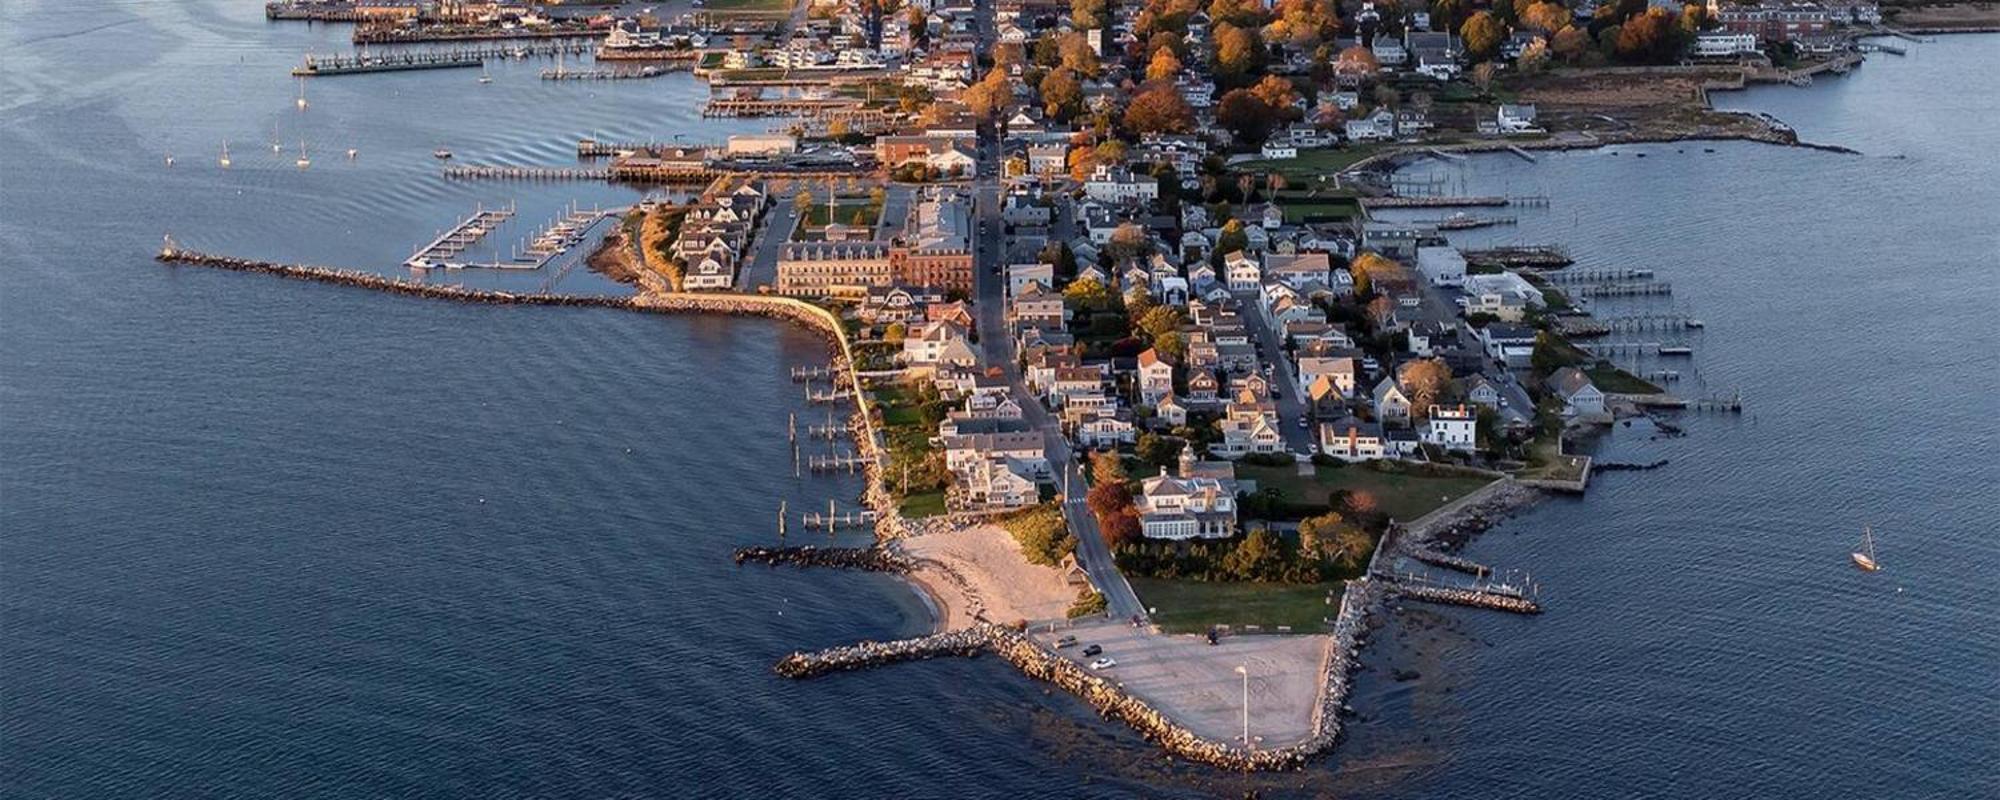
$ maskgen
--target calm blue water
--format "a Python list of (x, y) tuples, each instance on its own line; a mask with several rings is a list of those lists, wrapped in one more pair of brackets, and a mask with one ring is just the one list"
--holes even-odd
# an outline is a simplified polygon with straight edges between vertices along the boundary
[[(164, 268), (148, 259), (163, 233), (213, 251), (386, 270), (473, 205), (515, 202), (531, 226), (569, 203), (630, 203), (633, 190), (592, 184), (449, 183), (435, 176), (434, 147), (476, 163), (568, 164), (576, 136), (644, 139), (762, 127), (697, 119), (698, 85), (678, 79), (559, 85), (535, 79), (536, 62), (496, 66), (491, 86), (455, 71), (315, 80), (302, 114), (285, 71), (304, 51), (343, 49), (345, 28), (265, 24), (255, 3), (42, 3), (0, 7), (0, 454), (0, 794), (10, 797), (1216, 796), (1256, 789), (1279, 796), (1960, 796), (1993, 792), (1995, 604), (1984, 588), (2000, 562), (1980, 514), (1995, 509), (1995, 351), (1981, 344), (1995, 304), (1996, 199), (1990, 95), (1939, 85), (1989, 59), (1995, 39), (1947, 39), (1810, 90), (1731, 97), (1781, 114), (1813, 139), (1857, 145), (1867, 158), (1743, 146), (1699, 153), (1475, 160), (1463, 180), (1487, 187), (1538, 187), (1560, 200), (1507, 236), (1563, 239), (1589, 260), (1658, 269), (1709, 323), (1696, 360), (1704, 382), (1745, 391), (1753, 416), (1691, 422), (1687, 439), (1607, 443), (1674, 460), (1667, 470), (1603, 476), (1588, 502), (1553, 502), (1479, 541), (1474, 556), (1536, 571), (1554, 611), (1533, 621), (1452, 611), (1398, 615), (1402, 637), (1371, 653), (1356, 704), (1365, 716), (1338, 757), (1302, 775), (1237, 778), (1166, 766), (1149, 746), (991, 660), (936, 663), (794, 684), (768, 671), (785, 651), (921, 631), (929, 621), (910, 591), (881, 576), (736, 569), (728, 550), (770, 540), (776, 504), (853, 500), (854, 481), (793, 478), (781, 426), (801, 405), (785, 368), (824, 357), (812, 339), (769, 323), (431, 303), (253, 276)], [(1845, 569), (1845, 553), (1862, 521), (1876, 523), (1888, 571), (1866, 579)], [(537, 276), (451, 276), (533, 289)], [(269, 142), (313, 153), (304, 173)], [(617, 291), (579, 272), (566, 291)], [(1425, 677), (1397, 684), (1385, 669), (1409, 664)], [(227, 139), (236, 168), (213, 165)]]

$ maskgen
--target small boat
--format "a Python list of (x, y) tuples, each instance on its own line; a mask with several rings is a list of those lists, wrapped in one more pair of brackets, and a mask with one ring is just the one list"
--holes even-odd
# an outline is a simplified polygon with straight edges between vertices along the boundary
[(311, 162), (307, 155), (304, 140), (301, 141), (299, 156), (296, 160), (296, 165), (301, 169), (310, 168)]
[(355, 159), (358, 155), (358, 149), (350, 148), (346, 151), (346, 155), (349, 160)]
[(443, 148), (439, 148), (433, 151), (433, 157), (442, 160), (450, 159), (454, 156), (450, 150)]
[(170, 155), (169, 155), (164, 158), (165, 165), (169, 167), (173, 166), (174, 162), (174, 158)]
[(489, 84), (493, 81), (482, 64), (482, 72), (477, 81), (481, 84)]
[(1705, 323), (1701, 320), (1697, 319), (1689, 319), (1684, 322), (1686, 328), (1700, 329), (1705, 327)]
[(1658, 351), (1659, 355), (1666, 356), (1691, 356), (1693, 352), (1692, 347), (1682, 346), (1661, 346)]
[(222, 145), (221, 154), (218, 161), (221, 168), (229, 168), (232, 164), (226, 140)]
[(1879, 571), (1879, 566), (1876, 560), (1874, 546), (1872, 540), (1872, 529), (1864, 525), (1864, 533), (1859, 549), (1850, 554), (1852, 561), (1862, 570), (1868, 572)]
[(300, 77), (299, 82), (299, 94), (295, 101), (296, 107), (300, 110), (304, 110), (308, 108), (308, 102), (305, 96), (305, 81), (304, 77)]

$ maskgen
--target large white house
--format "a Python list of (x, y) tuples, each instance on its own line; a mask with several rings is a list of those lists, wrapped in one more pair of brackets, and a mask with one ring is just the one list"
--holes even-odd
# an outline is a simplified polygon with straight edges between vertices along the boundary
[(1198, 538), (1225, 538), (1234, 534), (1236, 526), (1236, 484), (1233, 465), (1226, 462), (1196, 462), (1191, 446), (1183, 449), (1179, 462), (1179, 475), (1170, 475), (1164, 467), (1159, 475), (1143, 480), (1139, 502), (1142, 535), (1148, 538), (1175, 540)]
[(1562, 367), (1546, 379), (1546, 387), (1564, 403), (1562, 413), (1564, 417), (1590, 416), (1602, 416), (1606, 411), (1605, 396), (1583, 372), (1573, 367)]
[(1469, 452), (1476, 449), (1476, 411), (1461, 405), (1455, 407), (1433, 406), (1422, 436), (1424, 442), (1442, 447), (1448, 450)]

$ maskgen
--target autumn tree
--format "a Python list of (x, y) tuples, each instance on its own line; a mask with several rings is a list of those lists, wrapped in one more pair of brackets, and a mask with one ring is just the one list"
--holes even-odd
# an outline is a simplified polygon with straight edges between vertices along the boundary
[(1633, 63), (1665, 63), (1672, 60), (1681, 50), (1682, 44), (1675, 18), (1662, 8), (1649, 8), (1646, 12), (1623, 22), (1616, 43), (1616, 55), (1621, 60)]
[(1071, 7), (1071, 18), (1076, 27), (1084, 30), (1105, 27), (1106, 0), (1072, 0)]
[(1226, 23), (1220, 23), (1214, 28), (1213, 37), (1215, 48), (1215, 66), (1218, 74), (1232, 84), (1238, 84), (1263, 65), (1265, 54), (1264, 46), (1256, 32)]
[(1063, 35), (1058, 39), (1059, 62), (1061, 66), (1084, 76), (1095, 76), (1099, 74), (1100, 64), (1097, 54), (1091, 47), (1087, 38), (1083, 33), (1073, 31)]
[(1379, 60), (1369, 48), (1357, 45), (1342, 50), (1337, 57), (1336, 70), (1341, 73), (1373, 76), (1380, 72)]
[(1249, 89), (1234, 89), (1224, 94), (1216, 108), (1216, 122), (1231, 132), (1239, 143), (1253, 145), (1261, 144), (1279, 124), (1281, 119), (1278, 111)]
[(1273, 75), (1266, 75), (1249, 90), (1256, 96), (1274, 109), (1284, 113), (1293, 111), (1301, 98), (1292, 81)]
[(1581, 61), (1583, 57), (1590, 49), (1591, 42), (1588, 34), (1576, 26), (1570, 26), (1562, 29), (1551, 39), (1550, 50), (1567, 64), (1575, 64)]
[(1366, 312), (1371, 324), (1378, 331), (1387, 327), (1392, 319), (1396, 309), (1396, 303), (1385, 295), (1374, 298), (1366, 307)]
[(1357, 293), (1366, 293), (1377, 280), (1396, 277), (1402, 274), (1403, 268), (1399, 263), (1380, 254), (1371, 251), (1359, 254), (1349, 265), (1349, 269), (1354, 279)]
[(1186, 316), (1177, 306), (1154, 306), (1136, 319), (1138, 328), (1154, 339), (1176, 330), (1186, 322)]
[(1500, 47), (1507, 35), (1505, 26), (1488, 11), (1480, 11), (1471, 15), (1459, 30), (1468, 56), (1478, 61), (1489, 60), (1499, 53)]
[(977, 118), (990, 121), (996, 117), (1012, 98), (1012, 84), (1004, 70), (995, 66), (982, 80), (965, 90), (960, 98)]
[(1110, 308), (1114, 298), (1109, 288), (1093, 278), (1084, 278), (1072, 282), (1064, 288), (1063, 293), (1066, 303), (1076, 310), (1093, 312)]
[(1128, 507), (1125, 511), (1099, 520), (1100, 531), (1107, 545), (1113, 547), (1135, 543), (1143, 537), (1143, 528), (1135, 508)]
[(1044, 110), (1049, 117), (1059, 122), (1067, 122), (1083, 110), (1083, 95), (1081, 85), (1068, 69), (1057, 68), (1049, 71), (1040, 83), (1039, 88)]
[(1346, 522), (1338, 512), (1330, 511), (1324, 514), (1301, 520), (1298, 525), (1299, 547), (1302, 555), (1313, 558), (1323, 558), (1334, 537), (1336, 530)]
[(1194, 122), (1193, 110), (1171, 83), (1160, 81), (1151, 84), (1132, 99), (1126, 110), (1124, 120), (1125, 128), (1135, 133), (1180, 133), (1192, 129)]
[(1098, 452), (1090, 455), (1090, 469), (1092, 482), (1099, 484), (1121, 484), (1129, 479), (1118, 454), (1114, 452)]
[(1545, 39), (1536, 39), (1524, 48), (1516, 62), (1517, 68), (1525, 74), (1533, 74), (1542, 70), (1550, 59), (1549, 49)]
[(1560, 3), (1544, 0), (1529, 6), (1519, 19), (1525, 27), (1548, 34), (1552, 34), (1571, 24), (1574, 18), (1572, 12), (1565, 6)]
[(1181, 363), (1186, 356), (1188, 344), (1185, 335), (1176, 330), (1167, 332), (1160, 335), (1154, 340), (1154, 348), (1171, 363)]
[(1145, 72), (1145, 76), (1148, 81), (1170, 81), (1184, 70), (1184, 66), (1172, 49), (1166, 48), (1160, 48), (1153, 53)]
[(794, 212), (800, 216), (804, 216), (813, 205), (814, 201), (810, 190), (802, 188), (794, 195), (793, 200)]
[(1443, 402), (1451, 386), (1452, 373), (1450, 369), (1443, 360), (1434, 358), (1414, 360), (1404, 364), (1400, 371), (1399, 379), (1410, 398), (1413, 416), (1425, 417), (1432, 406)]

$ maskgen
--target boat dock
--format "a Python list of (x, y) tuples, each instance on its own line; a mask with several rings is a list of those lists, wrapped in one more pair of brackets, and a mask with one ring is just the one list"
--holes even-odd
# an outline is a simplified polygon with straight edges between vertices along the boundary
[(851, 108), (857, 105), (858, 101), (850, 99), (773, 99), (711, 98), (701, 111), (704, 118), (726, 118), (815, 115), (835, 110)]
[(858, 472), (871, 462), (867, 457), (842, 451), (827, 456), (810, 456), (806, 459), (808, 470), (817, 473), (838, 472), (845, 471), (851, 474)]
[(1655, 271), (1648, 269), (1577, 269), (1573, 268), (1545, 273), (1539, 276), (1544, 280), (1556, 284), (1583, 283), (1602, 283), (1637, 280), (1641, 281), (1654, 279)]
[(570, 81), (575, 80), (605, 80), (640, 79), (657, 77), (678, 71), (686, 71), (687, 67), (683, 64), (678, 66), (654, 64), (630, 69), (605, 68), (581, 70), (557, 68), (541, 70), (540, 77), (544, 80)]
[(578, 140), (576, 147), (578, 158), (614, 157), (626, 153), (654, 153), (666, 151), (706, 152), (723, 149), (721, 145), (702, 143), (658, 142), (623, 142), (601, 141), (586, 138)]
[(1509, 205), (1509, 198), (1502, 196), (1385, 196), (1361, 199), (1360, 203), (1367, 208), (1437, 208), (1460, 207), (1497, 207)]
[(481, 67), (483, 59), (476, 54), (447, 51), (431, 51), (373, 55), (363, 53), (322, 56), (307, 54), (302, 65), (291, 70), (293, 76), (323, 76), (418, 70)]
[(833, 377), (836, 373), (831, 366), (805, 366), (791, 368), (790, 373), (791, 379), (795, 382), (802, 382)]
[(876, 511), (863, 509), (865, 510), (836, 513), (807, 512), (801, 515), (801, 523), (807, 529), (825, 530), (832, 532), (844, 527), (848, 528), (872, 526), (876, 520)]
[(1417, 561), (1481, 577), (1491, 574), (1491, 568), (1464, 558), (1435, 550), (1419, 548), (1406, 551), (1406, 555)]
[(502, 179), (525, 180), (607, 180), (612, 177), (611, 170), (600, 168), (456, 165), (443, 167), (442, 174), (445, 179)]
[(1521, 267), (1538, 267), (1542, 268), (1565, 267), (1575, 262), (1560, 245), (1523, 245), (1462, 250), (1462, 254), (1469, 264), (1477, 266)]
[(474, 214), (463, 219), (418, 250), (404, 262), (405, 266), (418, 269), (438, 267), (453, 269), (465, 266), (451, 261), (458, 255), (481, 240), (497, 226), (514, 216), (515, 209), (511, 205), (505, 209), (486, 210), (481, 207), (476, 209)]
[(1661, 295), (1671, 294), (1670, 282), (1660, 281), (1647, 282), (1575, 284), (1565, 287), (1565, 292), (1577, 297), (1591, 298), (1598, 297)]

